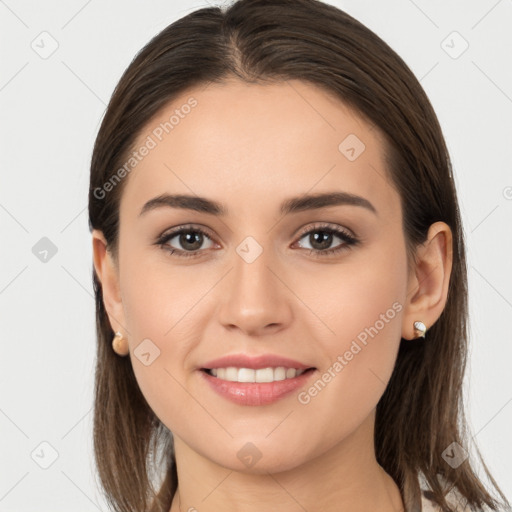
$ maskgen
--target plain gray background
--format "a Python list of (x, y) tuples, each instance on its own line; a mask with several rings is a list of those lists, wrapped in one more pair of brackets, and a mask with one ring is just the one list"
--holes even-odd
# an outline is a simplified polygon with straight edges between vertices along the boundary
[[(0, 361), (0, 511), (108, 510), (95, 484), (91, 439), (93, 374), (95, 353), (94, 305), (91, 280), (92, 256), (86, 209), (90, 158), (94, 140), (106, 105), (118, 79), (137, 51), (154, 35), (171, 22), (208, 3), (189, 1), (30, 1), (0, 0), (0, 105), (1, 109), (0, 194), (1, 251), (0, 296), (2, 342)], [(383, 1), (349, 0), (328, 2), (347, 11), (378, 34), (398, 52), (421, 81), (439, 117), (453, 162), (468, 249), (471, 323), (471, 351), (466, 384), (468, 415), (473, 436), (509, 500), (512, 496), (512, 381), (510, 365), (512, 358), (512, 243), (511, 239), (512, 201), (512, 0), (459, 1), (395, 0)]]

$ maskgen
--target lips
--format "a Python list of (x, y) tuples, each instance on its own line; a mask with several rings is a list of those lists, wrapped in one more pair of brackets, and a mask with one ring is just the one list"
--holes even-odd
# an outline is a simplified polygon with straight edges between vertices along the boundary
[(230, 367), (254, 369), (273, 368), (281, 367), (288, 368), (293, 368), (299, 370), (306, 370), (313, 367), (311, 365), (307, 365), (295, 360), (280, 356), (271, 354), (266, 354), (255, 356), (251, 356), (244, 354), (233, 354), (206, 362), (201, 369), (208, 370), (219, 368), (226, 368)]
[(255, 356), (250, 356), (243, 354), (235, 354), (209, 361), (198, 369), (203, 377), (212, 389), (221, 396), (239, 405), (265, 405), (270, 404), (290, 394), (295, 390), (304, 385), (316, 368), (292, 359), (270, 354)]

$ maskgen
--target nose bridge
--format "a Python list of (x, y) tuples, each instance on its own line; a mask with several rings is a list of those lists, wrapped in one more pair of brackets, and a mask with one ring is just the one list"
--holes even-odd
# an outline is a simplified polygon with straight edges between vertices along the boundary
[(224, 325), (235, 325), (245, 331), (256, 331), (270, 325), (285, 323), (289, 317), (289, 308), (282, 284), (273, 273), (279, 272), (277, 268), (278, 264), (272, 247), (268, 246), (270, 237), (266, 237), (262, 243), (258, 242), (255, 237), (249, 236), (236, 246), (233, 256), (233, 269), (227, 282), (227, 288), (221, 303), (220, 319)]
[(234, 261), (233, 290), (236, 294), (238, 290), (243, 296), (246, 303), (251, 303), (251, 298), (255, 304), (264, 297), (268, 297), (270, 291), (274, 285), (271, 281), (272, 273), (268, 267), (275, 266), (272, 249), (269, 244), (269, 236), (261, 244), (252, 236), (248, 236), (235, 248), (236, 256), (234, 256)]

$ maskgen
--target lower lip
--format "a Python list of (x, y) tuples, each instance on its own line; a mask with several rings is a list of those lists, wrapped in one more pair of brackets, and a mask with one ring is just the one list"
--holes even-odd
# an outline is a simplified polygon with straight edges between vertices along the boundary
[(266, 405), (273, 403), (299, 389), (308, 380), (315, 370), (309, 370), (296, 377), (288, 379), (266, 383), (245, 383), (229, 381), (217, 378), (204, 371), (199, 370), (203, 377), (215, 392), (233, 402), (240, 405), (247, 405), (251, 406)]

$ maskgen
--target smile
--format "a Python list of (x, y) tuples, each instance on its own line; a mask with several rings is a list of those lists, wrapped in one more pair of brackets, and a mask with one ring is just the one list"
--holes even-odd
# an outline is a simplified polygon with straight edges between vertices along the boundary
[(307, 370), (302, 369), (289, 368), (281, 367), (270, 367), (258, 369), (230, 367), (220, 368), (216, 368), (205, 370), (211, 375), (219, 379), (233, 382), (248, 383), (267, 383), (292, 379), (299, 376)]

